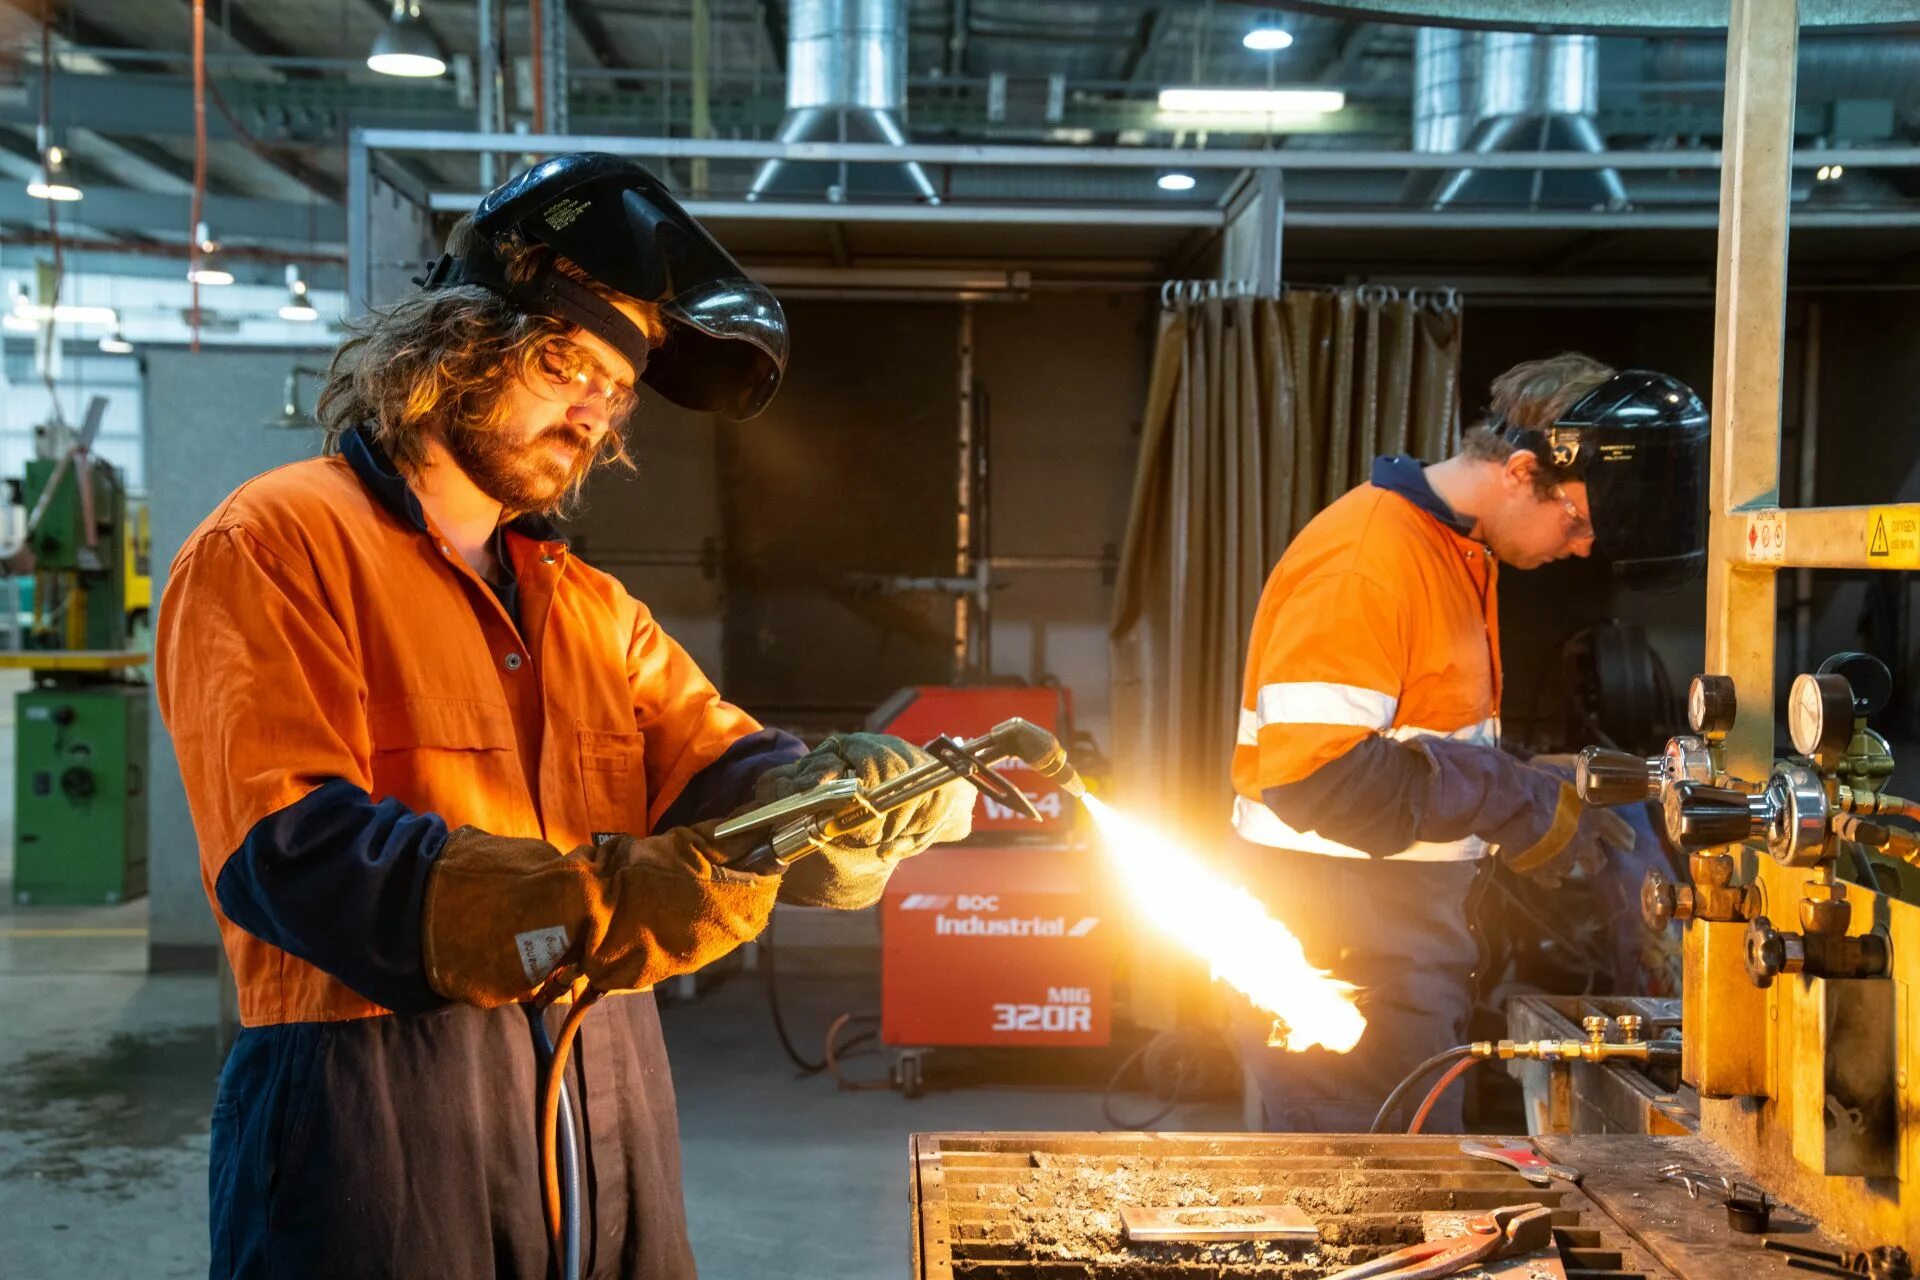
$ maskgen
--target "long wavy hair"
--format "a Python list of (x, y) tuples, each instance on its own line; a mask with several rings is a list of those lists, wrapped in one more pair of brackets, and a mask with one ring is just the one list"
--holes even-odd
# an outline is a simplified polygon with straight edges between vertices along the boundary
[[(419, 291), (350, 325), (350, 335), (333, 354), (314, 414), (324, 431), (326, 452), (335, 452), (346, 433), (364, 427), (404, 474), (412, 474), (427, 462), (427, 440), (454, 427), (485, 431), (503, 427), (501, 406), (517, 380), (564, 379), (568, 361), (578, 359), (575, 325), (523, 312), (485, 288), (467, 285)], [(569, 260), (541, 245), (518, 252), (505, 264), (510, 280), (525, 281), (547, 262), (608, 300), (632, 304), (637, 301), (594, 281)], [(632, 466), (626, 445), (626, 420), (619, 420), (608, 433), (599, 461)], [(448, 236), (447, 250), (458, 255), (472, 247), (476, 237), (470, 216), (461, 218)], [(639, 303), (648, 340), (656, 348), (666, 336), (657, 306)]]

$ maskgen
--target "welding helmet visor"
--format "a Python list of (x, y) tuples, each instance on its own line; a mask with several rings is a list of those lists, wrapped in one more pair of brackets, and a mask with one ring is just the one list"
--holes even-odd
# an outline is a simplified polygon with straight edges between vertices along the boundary
[(1595, 556), (1611, 564), (1616, 575), (1630, 585), (1648, 587), (1674, 585), (1693, 577), (1704, 563), (1706, 462), (1710, 415), (1690, 386), (1664, 373), (1629, 369), (1613, 376), (1568, 408), (1548, 430), (1521, 433), (1543, 462), (1568, 479), (1585, 482), (1595, 531)]
[[(628, 159), (603, 153), (577, 153), (552, 158), (507, 182), (483, 199), (473, 217), (481, 246), (459, 259), (444, 256), (427, 278), (427, 287), (457, 283), (478, 283), (535, 313), (565, 320), (600, 336), (627, 356), (641, 379), (674, 404), (735, 419), (751, 418), (765, 408), (779, 387), (789, 351), (785, 312), (770, 291), (753, 280), (645, 168)], [(668, 334), (655, 349), (636, 325), (591, 290), (546, 265), (525, 285), (508, 282), (500, 262), (512, 252), (534, 243), (545, 244), (604, 286), (659, 307)]]

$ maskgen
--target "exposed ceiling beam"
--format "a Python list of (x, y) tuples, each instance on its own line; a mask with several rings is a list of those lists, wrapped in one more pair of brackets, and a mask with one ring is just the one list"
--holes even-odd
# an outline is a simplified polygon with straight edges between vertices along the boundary
[(1118, 78), (1124, 81), (1132, 81), (1137, 78), (1147, 57), (1160, 39), (1166, 20), (1166, 10), (1155, 6), (1142, 14), (1137, 26), (1133, 43), (1122, 62)]
[[(224, 31), (242, 52), (266, 57), (294, 57), (301, 52), (270, 34), (232, 0), (204, 0), (205, 21), (209, 31)], [(310, 70), (296, 69), (286, 73), (291, 79), (314, 78), (318, 73)], [(185, 7), (191, 12), (192, 0), (185, 0)]]
[[(307, 244), (309, 225), (316, 243), (337, 244), (345, 242), (345, 212), (337, 207), (249, 197), (210, 195), (205, 200), (204, 217), (223, 238), (296, 244)], [(187, 209), (181, 198), (91, 182), (84, 183), (85, 196), (68, 216), (74, 222), (103, 232), (148, 235), (176, 228), (180, 244), (188, 238)], [(0, 223), (37, 227), (45, 223), (45, 203), (27, 196), (21, 187), (0, 185)]]
[(630, 62), (618, 48), (592, 0), (566, 0), (566, 10), (569, 21), (592, 55), (596, 64), (601, 67), (630, 66)]
[(149, 189), (177, 194), (189, 194), (192, 186), (192, 166), (155, 141), (140, 137), (112, 138), (93, 130), (75, 129), (70, 134), (71, 149), (77, 154), (84, 154), (100, 168), (109, 169), (121, 179), (134, 179)]
[[(77, 5), (68, 4), (63, 12), (56, 13), (54, 27), (56, 37), (65, 36), (76, 44), (120, 48), (128, 47), (124, 39), (100, 24), (82, 15)], [(5, 5), (19, 13), (37, 29), (41, 19), (42, 7), (36, 0), (0, 0)], [(166, 70), (167, 66), (163, 61), (137, 66), (128, 63), (129, 69)]]

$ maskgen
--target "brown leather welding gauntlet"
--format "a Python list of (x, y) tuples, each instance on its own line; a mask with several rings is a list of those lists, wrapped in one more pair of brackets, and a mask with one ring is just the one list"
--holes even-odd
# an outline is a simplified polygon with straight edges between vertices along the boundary
[(602, 990), (642, 988), (703, 967), (762, 931), (775, 899), (779, 878), (739, 872), (719, 865), (710, 823), (639, 838), (622, 835), (563, 854), (542, 840), (496, 836), (470, 827), (451, 833), (428, 880), (423, 925), (423, 950), (429, 983), (444, 996), (485, 1009), (530, 998), (555, 971), (582, 973)]

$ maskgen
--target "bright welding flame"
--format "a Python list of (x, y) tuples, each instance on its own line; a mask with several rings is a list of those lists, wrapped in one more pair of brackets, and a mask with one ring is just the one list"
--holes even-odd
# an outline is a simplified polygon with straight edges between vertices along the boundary
[(1137, 909), (1151, 923), (1209, 962), (1213, 973), (1286, 1024), (1285, 1048), (1297, 1052), (1318, 1045), (1342, 1054), (1354, 1048), (1367, 1021), (1353, 1003), (1358, 989), (1310, 965), (1297, 938), (1246, 890), (1230, 883), (1199, 859), (1163, 835), (1088, 795), (1084, 799)]

